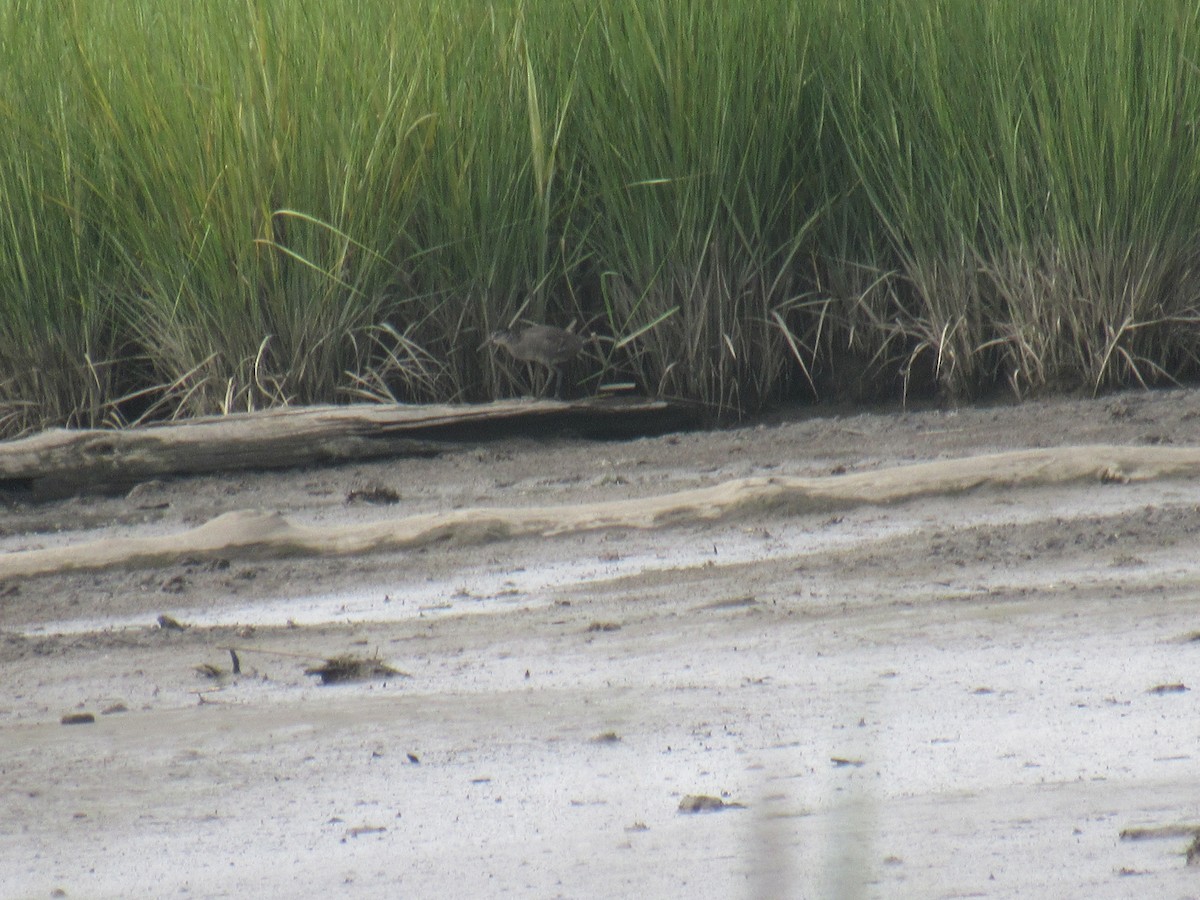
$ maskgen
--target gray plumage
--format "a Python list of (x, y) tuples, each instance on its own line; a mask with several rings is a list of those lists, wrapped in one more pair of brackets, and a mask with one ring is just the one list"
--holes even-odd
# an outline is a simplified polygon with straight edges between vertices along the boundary
[(517, 331), (503, 329), (493, 332), (488, 343), (505, 348), (514, 358), (521, 361), (540, 364), (555, 376), (555, 397), (561, 396), (564, 367), (577, 357), (585, 345), (585, 341), (579, 336), (564, 329), (546, 325), (533, 325)]

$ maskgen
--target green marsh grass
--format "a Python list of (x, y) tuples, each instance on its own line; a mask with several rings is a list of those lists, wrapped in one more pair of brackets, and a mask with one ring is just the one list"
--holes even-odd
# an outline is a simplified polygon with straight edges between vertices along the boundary
[(1196, 375), (1200, 294), (1200, 20), (1195, 4), (1056, 0), (757, 0), (747, 3), (509, 0), (487, 3), (200, 0), (188, 4), (7, 0), (0, 13), (0, 436), (48, 425), (98, 425), (289, 404), (354, 400), (474, 400), (526, 390), (480, 346), (493, 328), (539, 320), (599, 333), (601, 351), (573, 389), (584, 393), (606, 380), (633, 380), (647, 393), (697, 398), (721, 415), (748, 412), (774, 400), (949, 395), (1162, 384)]
[(1026, 3), (841, 3), (835, 69), (842, 77), (826, 80), (833, 114), (870, 213), (854, 208), (854, 218), (872, 243), (866, 254), (853, 245), (843, 252), (882, 276), (858, 310), (868, 339), (890, 341), (905, 374), (918, 364), (946, 389), (961, 395), (1004, 382), (1019, 395), (1048, 388), (1100, 388), (1131, 383), (1158, 383), (1194, 371), (1197, 345), (1197, 253), (1200, 158), (1194, 151), (1200, 112), (1200, 23), (1196, 7), (1181, 3), (1076, 3), (1036, 0)]
[(809, 235), (828, 199), (814, 161), (824, 125), (820, 90), (813, 77), (805, 6), (781, 0), (719, 8), (703, 4), (600, 4), (591, 18), (572, 138), (585, 163), (582, 220), (587, 223), (586, 244), (607, 328), (625, 349), (624, 358), (639, 382), (654, 392), (701, 398), (723, 411), (755, 408), (804, 372), (814, 316), (808, 314)]

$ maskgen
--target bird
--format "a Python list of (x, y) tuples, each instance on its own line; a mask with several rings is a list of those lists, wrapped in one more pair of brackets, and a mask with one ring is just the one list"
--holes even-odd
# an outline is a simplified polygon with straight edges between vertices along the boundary
[(560, 399), (565, 366), (579, 355), (585, 344), (584, 339), (570, 331), (550, 325), (532, 325), (517, 332), (507, 329), (500, 329), (490, 335), (488, 343), (505, 348), (516, 360), (541, 364), (555, 376), (555, 396)]

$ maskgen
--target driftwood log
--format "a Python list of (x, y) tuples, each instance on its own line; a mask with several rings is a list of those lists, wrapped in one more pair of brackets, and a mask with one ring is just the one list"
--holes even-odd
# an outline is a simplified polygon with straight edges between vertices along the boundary
[(569, 433), (585, 437), (621, 437), (662, 433), (696, 426), (699, 418), (697, 407), (656, 400), (611, 398), (563, 402), (510, 400), (478, 405), (359, 405), (286, 408), (152, 425), (124, 430), (52, 430), (0, 444), (0, 494), (34, 500), (123, 490), (138, 482), (161, 476), (253, 469), (274, 469), (384, 457), (431, 456), (466, 442), (517, 434)]

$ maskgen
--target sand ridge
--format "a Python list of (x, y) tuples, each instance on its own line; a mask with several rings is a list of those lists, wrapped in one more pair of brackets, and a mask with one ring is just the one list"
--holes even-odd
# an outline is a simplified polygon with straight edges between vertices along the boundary
[(139, 538), (113, 538), (41, 550), (15, 551), (0, 555), (0, 579), (109, 567), (166, 565), (182, 557), (349, 555), (416, 548), (446, 542), (464, 544), (541, 535), (552, 536), (602, 529), (671, 527), (755, 514), (822, 512), (863, 504), (885, 504), (992, 487), (1045, 486), (1088, 480), (1105, 483), (1200, 475), (1200, 448), (1096, 445), (1013, 451), (892, 467), (875, 471), (816, 477), (766, 476), (731, 480), (709, 487), (633, 499), (556, 506), (475, 508), (398, 518), (362, 524), (315, 527), (293, 522), (281, 514), (245, 510), (233, 511), (181, 533)]

